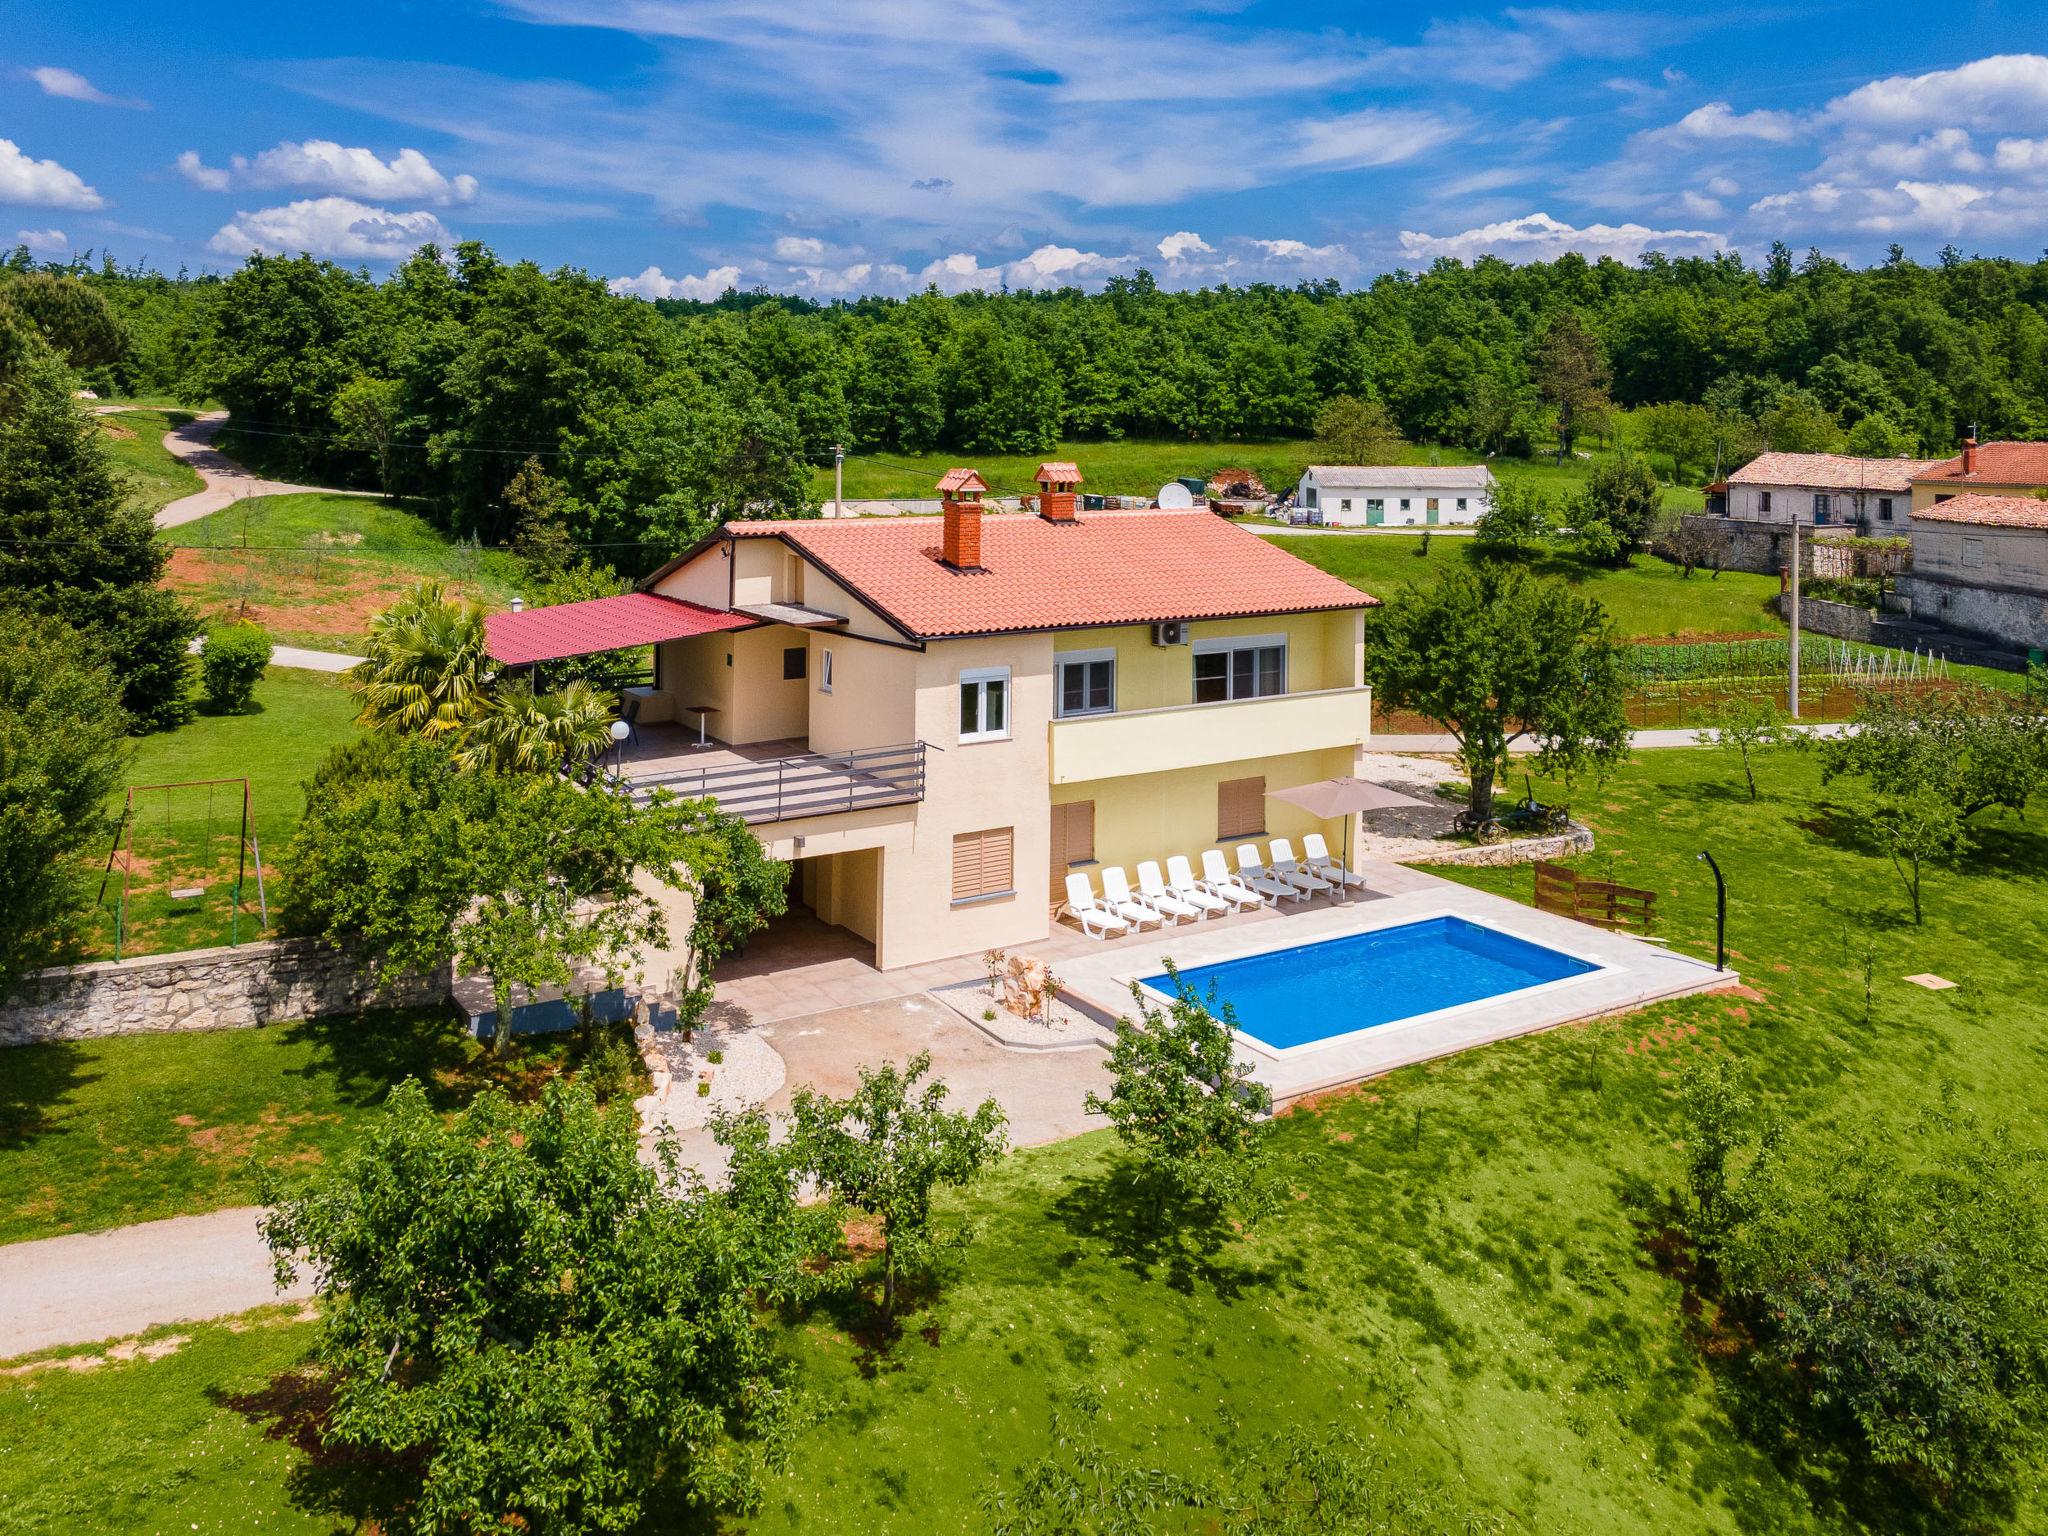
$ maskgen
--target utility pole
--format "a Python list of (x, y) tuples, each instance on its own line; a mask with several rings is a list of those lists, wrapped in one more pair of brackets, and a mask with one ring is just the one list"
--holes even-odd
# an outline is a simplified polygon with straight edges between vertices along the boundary
[(843, 503), (843, 467), (845, 452), (843, 445), (835, 445), (834, 450), (835, 491), (833, 516), (844, 516)]
[(1800, 712), (1799, 688), (1800, 684), (1800, 606), (1801, 556), (1798, 519), (1795, 507), (1791, 517), (1790, 612), (1791, 633), (1789, 659), (1789, 707), (1791, 719), (1798, 721)]

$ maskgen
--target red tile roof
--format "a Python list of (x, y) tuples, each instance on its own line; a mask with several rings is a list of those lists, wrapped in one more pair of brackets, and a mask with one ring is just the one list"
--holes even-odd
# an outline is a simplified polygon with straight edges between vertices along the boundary
[(487, 653), (502, 665), (521, 665), (747, 627), (760, 622), (741, 613), (723, 611), (651, 593), (631, 593), (486, 616)]
[(1956, 495), (1928, 507), (1912, 511), (1911, 516), (1914, 521), (1948, 522), (1995, 526), (2048, 529), (2048, 501), (2030, 496), (1992, 495), (1974, 492)]
[(1794, 486), (1843, 491), (1863, 490), (1900, 493), (1910, 492), (1912, 480), (1941, 461), (1925, 459), (1871, 458), (1822, 453), (1765, 452), (1728, 476), (1728, 485)]
[(1046, 461), (1038, 466), (1034, 479), (1039, 484), (1066, 484), (1071, 485), (1083, 483), (1083, 477), (1076, 463), (1069, 461)]
[(781, 537), (911, 636), (925, 638), (1349, 609), (1374, 605), (1378, 600), (1207, 511), (1092, 512), (1069, 524), (1034, 517), (985, 515), (981, 530), (981, 571), (959, 572), (940, 563), (940, 522), (933, 518), (753, 521), (729, 523), (723, 533), (738, 537)]
[(951, 468), (937, 482), (936, 489), (942, 494), (959, 491), (975, 491), (986, 492), (989, 488), (978, 472), (970, 468)]
[(1924, 480), (2000, 485), (2048, 486), (2048, 442), (2017, 442), (1997, 441), (1980, 444), (1974, 451), (1974, 468), (1971, 474), (1964, 475), (1960, 455), (1933, 464), (1916, 478)]

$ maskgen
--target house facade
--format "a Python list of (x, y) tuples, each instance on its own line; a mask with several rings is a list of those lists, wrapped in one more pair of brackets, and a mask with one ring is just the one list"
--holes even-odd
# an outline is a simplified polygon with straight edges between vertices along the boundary
[(1915, 513), (1943, 501), (1969, 493), (1992, 496), (2029, 497), (2048, 487), (2048, 443), (1994, 442), (1980, 444), (1973, 438), (1966, 438), (1961, 452), (1952, 458), (1927, 463), (1913, 479), (1912, 506)]
[(1257, 836), (1323, 832), (1336, 847), (1349, 829), (1272, 799), (1266, 793), (1352, 772), (1371, 728), (1370, 692), (1364, 680), (1363, 612), (1374, 600), (1206, 511), (1077, 512), (1072, 488), (1047, 490), (1035, 515), (984, 512), (980, 477), (956, 469), (941, 482), (941, 517), (731, 522), (623, 597), (490, 618), (492, 654), (507, 664), (604, 648), (637, 634), (656, 649), (655, 683), (637, 697), (636, 726), (670, 744), (635, 765), (641, 784), (708, 796), (748, 820), (767, 851), (795, 865), (791, 891), (820, 918), (868, 940), (882, 969), (1044, 939), (1068, 872), (1187, 854)]
[(1911, 518), (1912, 563), (1910, 573), (1898, 577), (1897, 590), (1911, 605), (1912, 616), (1984, 638), (2009, 650), (2048, 650), (2048, 501), (2037, 496), (1962, 492), (1916, 509)]
[(1867, 529), (1874, 534), (1893, 533), (1904, 535), (1914, 496), (1914, 477), (1940, 461), (1866, 458), (1838, 454), (1766, 452), (1731, 474), (1724, 483), (1725, 515), (1738, 520), (1823, 527), (1837, 525)]
[(1489, 508), (1496, 481), (1484, 465), (1396, 466), (1309, 466), (1298, 483), (1295, 503), (1297, 514), (1310, 524), (1363, 527), (1392, 526), (1470, 526)]

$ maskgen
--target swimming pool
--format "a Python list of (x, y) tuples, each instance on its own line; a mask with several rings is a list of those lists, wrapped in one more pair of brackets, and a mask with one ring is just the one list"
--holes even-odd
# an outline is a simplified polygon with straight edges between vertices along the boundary
[[(1358, 1032), (1476, 1002), (1492, 1000), (1599, 971), (1600, 965), (1456, 916), (1444, 915), (1344, 937), (1181, 970), (1181, 978), (1205, 997), (1213, 984), (1219, 999), (1234, 1007), (1240, 1032), (1254, 1043), (1282, 1053), (1329, 1044)], [(1164, 973), (1143, 977), (1142, 985), (1170, 996), (1172, 983)]]

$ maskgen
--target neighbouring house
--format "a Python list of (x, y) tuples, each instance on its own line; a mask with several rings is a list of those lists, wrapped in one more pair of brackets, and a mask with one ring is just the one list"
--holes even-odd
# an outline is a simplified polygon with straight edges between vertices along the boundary
[(1912, 570), (1897, 579), (1897, 593), (1908, 601), (1913, 617), (1984, 638), (2007, 650), (2048, 650), (2048, 501), (2034, 495), (2004, 495), (1966, 491), (1914, 508), (1911, 517)]
[(1765, 452), (1718, 483), (1719, 505), (1710, 496), (1710, 508), (1736, 520), (1817, 526), (1842, 525), (1881, 532), (1889, 525), (1902, 532), (1913, 501), (1915, 477), (1940, 461), (1902, 458), (1865, 458), (1841, 454)]
[(2048, 487), (2048, 442), (2014, 442), (1998, 441), (1979, 444), (1974, 438), (1966, 438), (1960, 454), (1928, 464), (1913, 479), (1912, 510), (1916, 515), (1924, 508), (1968, 492), (1996, 496), (2031, 496), (2034, 492)]
[(1309, 466), (1298, 483), (1295, 500), (1296, 514), (1307, 523), (1334, 526), (1425, 526), (1474, 524), (1487, 509), (1495, 486), (1494, 476), (1485, 465)]
[(629, 774), (640, 784), (711, 797), (749, 822), (770, 853), (795, 865), (792, 892), (820, 918), (870, 942), (885, 969), (1044, 939), (1068, 875), (1258, 838), (1323, 832), (1334, 848), (1352, 828), (1268, 798), (1268, 792), (1354, 772), (1371, 726), (1362, 634), (1370, 597), (1206, 511), (1079, 512), (1071, 464), (1044, 470), (1037, 513), (998, 515), (983, 510), (984, 481), (970, 469), (944, 476), (940, 518), (733, 521), (653, 574), (632, 594), (489, 617), (489, 651), (510, 667), (641, 644), (654, 647), (654, 684), (637, 692)]

